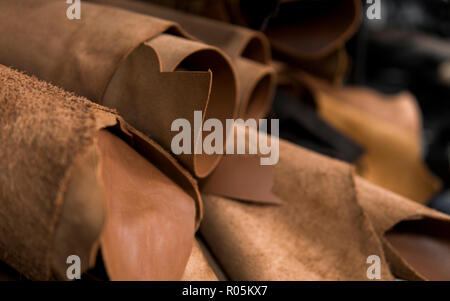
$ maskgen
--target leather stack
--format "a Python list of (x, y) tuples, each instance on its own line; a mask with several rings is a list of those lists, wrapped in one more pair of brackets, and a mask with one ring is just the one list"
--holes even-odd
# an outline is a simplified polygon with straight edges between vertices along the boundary
[[(0, 2), (0, 170), (0, 270), (4, 279), (67, 280), (68, 256), (78, 255), (84, 279), (146, 280), (367, 280), (368, 257), (379, 257), (380, 280), (450, 280), (450, 217), (423, 206), (440, 189), (441, 181), (427, 169), (421, 154), (422, 122), (415, 98), (407, 92), (391, 97), (363, 87), (349, 87), (342, 84), (350, 66), (345, 44), (357, 31), (361, 16), (360, 0), (265, 1), (253, 11), (249, 0), (175, 1), (93, 0), (82, 2), (81, 20), (68, 20), (64, 14), (68, 5), (58, 0), (4, 0)], [(254, 119), (283, 116), (281, 125), (290, 124), (279, 137), (237, 125), (224, 133), (223, 138), (244, 135), (247, 151), (252, 147), (252, 136), (257, 134), (279, 148), (279, 160), (273, 165), (260, 165), (266, 153), (230, 154), (179, 154), (172, 151), (172, 141), (176, 134), (171, 128), (173, 120), (182, 119), (194, 124), (194, 111), (203, 112), (203, 120)], [(301, 146), (299, 128), (305, 129), (322, 146), (309, 148)], [(202, 129), (193, 128), (190, 143), (194, 148), (204, 141), (196, 138)], [(280, 98), (280, 90), (290, 97)]]

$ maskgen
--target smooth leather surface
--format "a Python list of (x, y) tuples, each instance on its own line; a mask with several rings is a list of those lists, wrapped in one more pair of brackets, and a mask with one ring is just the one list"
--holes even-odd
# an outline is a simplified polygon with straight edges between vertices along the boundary
[(97, 136), (101, 159), (101, 174), (105, 189), (106, 207), (106, 223), (101, 236), (101, 247), (106, 269), (111, 280), (180, 280), (189, 257), (193, 245), (195, 228), (195, 201), (151, 164), (122, 141), (106, 131), (101, 131)]
[(433, 281), (450, 281), (450, 223), (446, 223), (433, 220), (429, 220), (425, 219), (420, 221), (407, 221), (399, 224), (386, 233), (386, 239), (395, 250), (406, 262), (427, 279)]
[(396, 277), (407, 280), (449, 280), (450, 236), (450, 217), (381, 188), (357, 176), (355, 182), (359, 202), (379, 237), (391, 269)]
[[(66, 3), (56, 0), (5, 0), (0, 3), (0, 62), (27, 72), (65, 89), (86, 97), (95, 102), (119, 109), (120, 114), (139, 130), (167, 149), (171, 149), (170, 142), (175, 133), (171, 131), (171, 122), (177, 118), (193, 119), (194, 110), (201, 110), (204, 116), (221, 119), (234, 118), (237, 110), (238, 91), (234, 69), (229, 58), (220, 50), (197, 41), (173, 22), (108, 6), (89, 3), (82, 3), (83, 17), (77, 21), (68, 20), (63, 12), (67, 10)], [(205, 178), (220, 160), (220, 155), (188, 155), (176, 157), (196, 176)], [(180, 106), (188, 94), (189, 99)], [(178, 71), (180, 66), (186, 71)], [(202, 82), (198, 86), (192, 82)], [(147, 67), (144, 73), (143, 66)]]
[[(191, 15), (159, 6), (137, 1), (115, 0), (90, 0), (92, 2), (115, 6), (136, 12), (146, 14), (157, 17), (176, 22), (185, 30), (203, 42), (217, 47), (224, 51), (232, 60), (236, 68), (239, 85), (239, 95), (238, 116), (244, 118), (263, 118), (269, 111), (273, 98), (276, 82), (274, 69), (269, 65), (271, 58), (270, 46), (266, 37), (259, 32), (245, 28), (209, 19)], [(165, 47), (165, 52), (170, 51), (170, 47)]]

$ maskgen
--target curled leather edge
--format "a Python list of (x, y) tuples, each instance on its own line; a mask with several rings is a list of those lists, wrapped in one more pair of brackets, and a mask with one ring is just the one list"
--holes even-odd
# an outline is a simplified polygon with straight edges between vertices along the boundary
[(271, 136), (262, 132), (255, 131), (247, 127), (237, 125), (234, 130), (235, 135), (245, 131), (245, 147), (247, 148), (245, 154), (240, 154), (224, 155), (221, 161), (211, 175), (200, 182), (200, 185), (202, 194), (211, 194), (229, 198), (245, 202), (270, 205), (280, 205), (284, 202), (272, 191), (274, 184), (274, 165), (261, 165), (261, 158), (267, 157), (258, 151), (257, 154), (250, 154), (249, 150), (251, 141), (250, 138), (250, 131), (255, 135), (260, 135), (258, 139), (262, 139), (266, 138), (271, 141), (276, 141), (269, 144), (279, 143), (279, 138)]
[[(185, 191), (195, 201), (196, 213), (195, 230), (199, 228), (203, 213), (202, 199), (196, 181), (189, 172), (182, 167), (177, 161), (160, 146), (155, 142), (132, 127), (121, 117), (111, 112), (100, 108), (94, 113), (96, 122), (95, 130), (107, 129), (127, 143), (142, 156), (147, 159)], [(68, 243), (62, 240), (67, 238), (62, 235), (58, 238), (60, 229), (69, 230), (74, 227), (67, 217), (74, 213), (70, 210), (71, 204), (77, 202), (76, 197), (67, 197), (68, 186), (65, 191), (60, 191), (60, 195), (56, 211), (55, 220), (56, 225), (53, 234), (54, 237), (49, 255), (51, 270), (48, 278), (58, 280), (63, 279), (68, 266), (61, 264), (66, 262), (66, 253), (64, 247)], [(86, 245), (76, 246), (78, 254), (85, 258), (89, 258), (89, 263), (81, 262), (82, 273), (95, 266), (96, 261), (100, 246), (99, 238), (103, 227), (104, 217), (104, 208), (98, 210), (102, 217), (100, 222), (96, 216), (96, 221), (90, 220), (89, 226), (94, 230), (84, 236)], [(100, 179), (99, 173), (100, 173), (98, 156), (93, 145), (80, 153), (76, 159), (74, 164), (68, 169), (64, 177), (61, 185), (68, 184), (78, 175), (86, 175), (78, 173), (78, 167), (84, 159), (93, 160), (97, 163), (93, 171), (96, 173), (97, 179)], [(101, 187), (96, 187), (93, 191), (101, 193)], [(89, 237), (93, 232), (95, 237)], [(102, 185), (101, 180), (99, 180), (99, 185)], [(74, 248), (69, 246), (71, 251)], [(97, 143), (95, 138), (93, 143)]]
[[(48, 36), (58, 36), (63, 39), (72, 32), (76, 32), (80, 38), (75, 43), (67, 45), (75, 53), (64, 58), (53, 44), (43, 43), (40, 50), (51, 57), (55, 56), (55, 64), (46, 65), (38, 55), (32, 55), (28, 52), (13, 56), (8, 48), (0, 55), (6, 64), (35, 75), (41, 79), (49, 82), (103, 105), (108, 101), (104, 99), (112, 88), (112, 82), (119, 72), (120, 67), (124, 65), (130, 57), (152, 41), (166, 33), (175, 36), (194, 41), (199, 41), (186, 32), (176, 23), (158, 18), (130, 12), (119, 8), (91, 3), (86, 3), (81, 7), (86, 10), (80, 23), (67, 21), (65, 16), (52, 19), (51, 22), (43, 22), (33, 16), (39, 15), (50, 16), (56, 11), (60, 11), (65, 4), (58, 1), (35, 0), (32, 5), (25, 0), (19, 1), (6, 1), (0, 5), (2, 11), (10, 11), (13, 18), (9, 21), (1, 15), (0, 20), (5, 19), (4, 25), (5, 43), (15, 50), (25, 43), (35, 46), (37, 38), (42, 32)], [(218, 48), (208, 47), (224, 60), (230, 70), (230, 77), (229, 86), (221, 88), (231, 90), (233, 94), (228, 101), (234, 106), (233, 112), (218, 112), (232, 118), (237, 110), (236, 105), (239, 86), (236, 80), (235, 71), (230, 59)], [(17, 43), (8, 43), (14, 40), (14, 35), (10, 34), (17, 25), (18, 20), (30, 18), (30, 22), (26, 25)], [(105, 39), (100, 47), (102, 55), (98, 55), (99, 51), (93, 51), (92, 47), (80, 47), (80, 45), (88, 45), (99, 36)], [(204, 177), (212, 170), (219, 159), (201, 173), (193, 172), (195, 176)], [(80, 58), (85, 50), (94, 56), (94, 60), (84, 60)], [(164, 144), (153, 135), (143, 131), (168, 149), (170, 145)], [(130, 121), (131, 117), (124, 114), (118, 111), (126, 120)], [(158, 86), (153, 88), (156, 95), (160, 91)], [(193, 70), (191, 78), (197, 74)], [(78, 70), (71, 73), (66, 70)], [(158, 69), (162, 68), (160, 60)], [(54, 71), (63, 70), (60, 74)], [(132, 123), (137, 129), (143, 130)], [(193, 171), (186, 164), (188, 170)], [(207, 74), (213, 73), (205, 70)], [(211, 91), (204, 91), (210, 94)], [(81, 76), (84, 72), (85, 77)]]
[(302, 60), (309, 59), (318, 59), (326, 56), (337, 50), (343, 46), (357, 31), (361, 22), (362, 6), (360, 0), (350, 0), (352, 5), (353, 11), (353, 17), (352, 21), (349, 26), (344, 29), (337, 38), (329, 41), (327, 45), (313, 52), (303, 51), (293, 51), (288, 47), (279, 42), (270, 41), (274, 49), (277, 49), (277, 51), (285, 54), (290, 57), (295, 58)]
[(230, 57), (235, 66), (238, 84), (240, 89), (238, 89), (239, 100), (238, 116), (248, 118), (263, 118), (269, 112), (274, 95), (276, 84), (276, 75), (271, 64), (271, 54), (270, 43), (264, 34), (246, 28), (180, 12), (156, 5), (134, 1), (112, 0), (89, 0), (92, 2), (120, 8), (175, 22), (187, 33), (193, 35), (188, 37), (195, 41), (199, 41), (216, 47)]
[[(98, 129), (110, 127), (113, 127), (112, 132), (125, 141), (139, 153), (144, 157), (148, 159), (159, 169), (184, 190), (196, 201), (196, 228), (198, 228), (203, 215), (202, 199), (199, 191), (197, 182), (191, 174), (177, 162), (177, 160), (173, 157), (158, 144), (150, 138), (142, 134), (127, 123), (122, 117), (110, 113), (111, 117), (105, 118), (105, 115), (99, 118), (97, 116), (97, 123)], [(111, 124), (110, 119), (115, 118), (116, 122)]]

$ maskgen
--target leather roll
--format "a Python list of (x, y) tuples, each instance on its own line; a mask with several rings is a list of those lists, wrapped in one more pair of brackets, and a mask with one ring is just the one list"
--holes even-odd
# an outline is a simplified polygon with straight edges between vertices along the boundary
[(284, 62), (290, 71), (302, 70), (335, 84), (341, 84), (347, 72), (349, 61), (345, 48), (345, 44), (356, 32), (360, 24), (362, 13), (360, 0), (341, 0), (337, 1), (323, 0), (316, 1), (306, 0), (282, 1), (279, 7), (279, 12), (269, 23), (266, 33), (271, 43), (274, 55), (277, 60)]
[(284, 1), (282, 0), (280, 5), (279, 12), (275, 18), (269, 24), (266, 33), (270, 40), (274, 51), (284, 57), (293, 61), (318, 58), (326, 56), (341, 48), (345, 43), (349, 39), (354, 35), (359, 25), (361, 17), (361, 3), (357, 0), (341, 0), (337, 1), (331, 0), (312, 0)]
[[(9, 0), (0, 2), (0, 62), (27, 72), (63, 88), (88, 98), (98, 103), (115, 108), (139, 130), (152, 137), (166, 149), (170, 149), (170, 142), (175, 133), (170, 131), (170, 123), (177, 118), (193, 119), (193, 110), (201, 110), (207, 118), (225, 119), (234, 117), (238, 94), (235, 72), (228, 57), (220, 50), (200, 43), (183, 31), (176, 23), (115, 8), (82, 2), (82, 18), (78, 20), (68, 20), (65, 15), (67, 4), (57, 0), (17, 1)], [(203, 177), (209, 174), (220, 160), (220, 156), (214, 155), (198, 154), (178, 157), (184, 165), (196, 176)], [(156, 117), (153, 111), (159, 111)], [(165, 43), (170, 38), (172, 43)]]
[(267, 23), (268, 19), (275, 13), (280, 0), (259, 0), (256, 6), (252, 0), (192, 0), (188, 1), (182, 0), (143, 0), (145, 1), (160, 5), (163, 5), (170, 8), (222, 21), (243, 26), (248, 26), (252, 28), (259, 29), (263, 28)]
[(218, 47), (231, 57), (236, 68), (240, 91), (238, 111), (238, 116), (244, 118), (264, 118), (270, 109), (276, 83), (274, 70), (269, 64), (271, 60), (270, 46), (268, 41), (264, 35), (260, 33), (246, 28), (224, 23), (209, 19), (187, 14), (159, 6), (136, 1), (116, 0), (89, 0), (92, 2), (114, 6), (168, 20), (178, 23), (188, 32), (205, 43)]
[(108, 277), (113, 280), (177, 280), (181, 279), (193, 245), (195, 231), (201, 219), (202, 211), (201, 201), (196, 182), (185, 169), (160, 146), (130, 126), (114, 111), (98, 105), (48, 84), (0, 65), (0, 134), (3, 144), (0, 154), (0, 187), (2, 204), (0, 212), (0, 260), (31, 280), (66, 279), (67, 261), (69, 255), (77, 255), (80, 259), (82, 273), (93, 267), (101, 249)]

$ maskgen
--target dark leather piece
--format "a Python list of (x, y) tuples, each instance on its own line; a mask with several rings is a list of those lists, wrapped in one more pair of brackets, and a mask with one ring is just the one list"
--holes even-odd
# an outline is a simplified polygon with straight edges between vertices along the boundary
[(429, 280), (436, 281), (450, 281), (450, 224), (430, 219), (425, 219), (418, 221), (407, 221), (396, 225), (393, 229), (386, 233), (386, 238), (398, 254), (419, 273)]
[(287, 140), (307, 148), (331, 157), (351, 163), (353, 163), (363, 154), (364, 150), (361, 146), (332, 126), (319, 116), (313, 108), (299, 101), (293, 97), (285, 93), (279, 91), (276, 96), (273, 107), (274, 117), (280, 118), (280, 137)]

